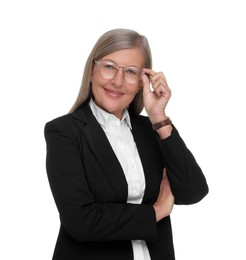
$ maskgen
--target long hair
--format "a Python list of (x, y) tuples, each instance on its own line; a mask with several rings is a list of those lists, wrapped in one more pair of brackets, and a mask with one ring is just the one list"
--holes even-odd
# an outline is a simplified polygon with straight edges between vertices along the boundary
[[(152, 68), (152, 57), (150, 47), (147, 38), (133, 30), (120, 28), (111, 30), (103, 34), (98, 40), (94, 46), (90, 54), (87, 59), (85, 66), (81, 85), (79, 93), (75, 102), (69, 112), (71, 113), (75, 111), (78, 107), (91, 98), (92, 94), (90, 78), (94, 60), (100, 60), (105, 56), (116, 51), (124, 49), (139, 48), (143, 54), (144, 60), (144, 68)], [(144, 107), (142, 89), (137, 93), (137, 94), (129, 106), (129, 110), (136, 114), (140, 114)]]

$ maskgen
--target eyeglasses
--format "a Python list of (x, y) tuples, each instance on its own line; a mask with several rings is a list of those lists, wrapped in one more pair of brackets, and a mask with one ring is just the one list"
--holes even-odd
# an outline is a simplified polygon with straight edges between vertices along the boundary
[(141, 76), (141, 70), (136, 67), (126, 67), (120, 66), (113, 62), (108, 60), (98, 60), (100, 61), (95, 60), (94, 61), (99, 67), (99, 72), (101, 76), (105, 79), (113, 79), (117, 73), (117, 72), (119, 69), (123, 69), (123, 76), (125, 80), (128, 84), (134, 84), (138, 82), (140, 80)]

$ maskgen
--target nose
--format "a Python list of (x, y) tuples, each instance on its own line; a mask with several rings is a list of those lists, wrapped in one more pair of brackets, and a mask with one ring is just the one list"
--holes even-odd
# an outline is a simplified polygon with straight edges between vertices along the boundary
[(115, 75), (112, 79), (111, 81), (116, 87), (120, 87), (121, 86), (124, 79), (124, 68), (119, 67), (117, 70), (117, 71)]

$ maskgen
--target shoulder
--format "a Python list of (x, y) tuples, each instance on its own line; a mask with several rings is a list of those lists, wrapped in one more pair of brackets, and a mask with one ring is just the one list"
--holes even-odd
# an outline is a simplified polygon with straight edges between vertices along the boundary
[(49, 121), (45, 124), (45, 129), (51, 127), (61, 127), (67, 129), (73, 128), (76, 127), (76, 122), (78, 122), (78, 121), (83, 124), (86, 124), (89, 119), (90, 118), (92, 113), (91, 112), (88, 103), (84, 103), (79, 107), (74, 111), (74, 112), (63, 115), (53, 119)]
[(71, 125), (72, 118), (72, 114), (65, 114), (67, 115), (63, 115), (53, 119), (45, 123), (45, 130), (50, 128), (59, 127), (57, 128), (62, 127), (67, 126), (67, 127)]
[(45, 137), (52, 135), (57, 134), (64, 136), (68, 136), (74, 138), (78, 138), (80, 135), (82, 129), (86, 126), (93, 116), (93, 115), (89, 107), (88, 103), (84, 103), (78, 108), (74, 111), (74, 112), (63, 115), (53, 119), (45, 123), (44, 130)]
[(69, 138), (70, 139), (77, 139), (79, 134), (79, 130), (75, 123), (75, 121), (73, 118), (73, 114), (67, 114), (53, 119), (47, 122), (44, 127), (44, 135), (46, 140), (51, 140), (51, 139), (59, 137), (65, 139)]

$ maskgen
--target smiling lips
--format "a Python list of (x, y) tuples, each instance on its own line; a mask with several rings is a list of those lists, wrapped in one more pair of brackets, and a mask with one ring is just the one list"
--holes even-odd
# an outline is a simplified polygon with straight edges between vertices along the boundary
[(116, 91), (109, 89), (104, 88), (105, 92), (112, 97), (113, 97), (117, 98), (122, 96), (124, 94), (118, 91)]

